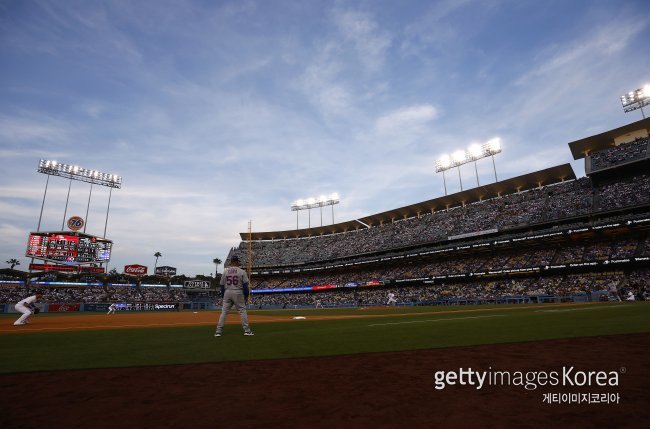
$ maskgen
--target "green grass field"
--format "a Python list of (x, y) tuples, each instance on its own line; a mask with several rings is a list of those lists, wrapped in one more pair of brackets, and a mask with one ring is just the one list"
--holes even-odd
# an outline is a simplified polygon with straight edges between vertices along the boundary
[[(254, 324), (255, 337), (243, 337), (239, 325), (227, 325), (223, 338), (214, 338), (214, 326), (122, 329), (94, 331), (10, 334), (0, 335), (0, 373), (71, 369), (122, 367), (319, 356), (425, 349), (577, 337), (650, 332), (650, 303), (643, 302), (529, 307), (522, 305), (500, 306), (423, 307), (324, 310), (288, 310), (248, 312), (254, 314), (286, 316), (286, 322)], [(310, 320), (314, 315), (368, 315), (370, 317), (330, 320)], [(11, 324), (15, 315), (1, 315), (0, 323)], [(307, 320), (291, 320), (291, 316), (304, 316)], [(46, 318), (57, 314), (44, 314)], [(215, 322), (219, 312), (214, 312)]]

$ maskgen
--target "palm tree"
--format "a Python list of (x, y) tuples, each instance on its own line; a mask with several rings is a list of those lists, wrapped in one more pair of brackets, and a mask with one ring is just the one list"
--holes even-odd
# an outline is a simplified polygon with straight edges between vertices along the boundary
[(156, 271), (158, 258), (162, 256), (163, 255), (159, 252), (156, 252), (154, 255), (154, 256), (156, 259), (154, 269), (154, 276)]
[(216, 266), (215, 274), (215, 278), (217, 277), (218, 271), (218, 267), (221, 263), (222, 265), (222, 260), (218, 258), (214, 258), (216, 259), (213, 259), (213, 262)]
[[(13, 258), (5, 262), (8, 264), (10, 264), (11, 268), (12, 271), (16, 265), (20, 265), (20, 264), (19, 260)], [(221, 263), (221, 261), (218, 262)]]

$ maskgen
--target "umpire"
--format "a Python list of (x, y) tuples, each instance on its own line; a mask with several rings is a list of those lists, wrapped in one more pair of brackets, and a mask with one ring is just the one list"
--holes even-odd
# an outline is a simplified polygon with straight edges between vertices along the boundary
[(249, 326), (246, 308), (246, 304), (249, 294), (249, 280), (246, 272), (239, 267), (240, 264), (238, 256), (233, 255), (230, 260), (229, 267), (225, 269), (220, 282), (221, 294), (223, 298), (223, 302), (221, 314), (216, 328), (215, 337), (221, 337), (228, 312), (234, 306), (238, 310), (245, 336), (250, 336), (254, 335)]

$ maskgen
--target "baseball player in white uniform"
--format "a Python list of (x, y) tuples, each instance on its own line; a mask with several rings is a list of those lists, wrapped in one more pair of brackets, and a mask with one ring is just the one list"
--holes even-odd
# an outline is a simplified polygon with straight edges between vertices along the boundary
[(388, 300), (387, 305), (396, 305), (397, 302), (395, 298), (395, 294), (391, 292), (391, 293), (388, 294)]
[(117, 307), (115, 303), (111, 303), (108, 309), (110, 309), (109, 310), (107, 314), (108, 315), (117, 313), (116, 312)]
[(35, 294), (18, 302), (15, 306), (15, 309), (22, 314), (14, 323), (15, 326), (29, 324), (28, 319), (33, 313), (32, 308), (38, 299), (42, 298), (43, 294)]
[(246, 304), (249, 294), (249, 280), (246, 272), (239, 267), (239, 258), (236, 256), (231, 256), (229, 267), (225, 269), (220, 282), (221, 293), (223, 297), (222, 311), (216, 328), (215, 337), (221, 337), (228, 312), (233, 306), (238, 310), (245, 336), (250, 336), (254, 335), (249, 326), (246, 308)]

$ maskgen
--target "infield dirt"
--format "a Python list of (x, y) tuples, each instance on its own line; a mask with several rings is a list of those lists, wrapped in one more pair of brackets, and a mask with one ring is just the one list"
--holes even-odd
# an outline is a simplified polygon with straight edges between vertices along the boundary
[[(221, 311), (206, 311), (196, 312), (184, 311), (182, 312), (122, 312), (112, 315), (90, 313), (60, 314), (53, 314), (54, 317), (42, 316), (32, 317), (30, 325), (18, 326), (12, 326), (10, 322), (0, 325), (0, 334), (69, 331), (79, 331), (113, 329), (198, 326), (216, 325)], [(500, 307), (467, 309), (463, 308), (457, 308), (447, 311), (439, 309), (428, 311), (409, 312), (400, 307), (380, 307), (385, 314), (366, 313), (363, 308), (350, 310), (359, 314), (310, 314), (307, 321), (369, 318), (385, 318), (415, 315), (421, 316), (427, 314), (436, 315), (470, 313), (488, 313), (496, 311), (514, 311), (526, 309), (562, 307), (562, 308), (583, 307), (598, 304), (596, 303), (580, 303), (578, 304), (561, 304), (523, 305), (507, 308)], [(261, 311), (249, 312), (248, 316), (251, 324), (292, 321), (292, 311), (287, 309), (285, 314)], [(236, 311), (230, 311), (226, 324), (239, 324), (240, 320)]]

